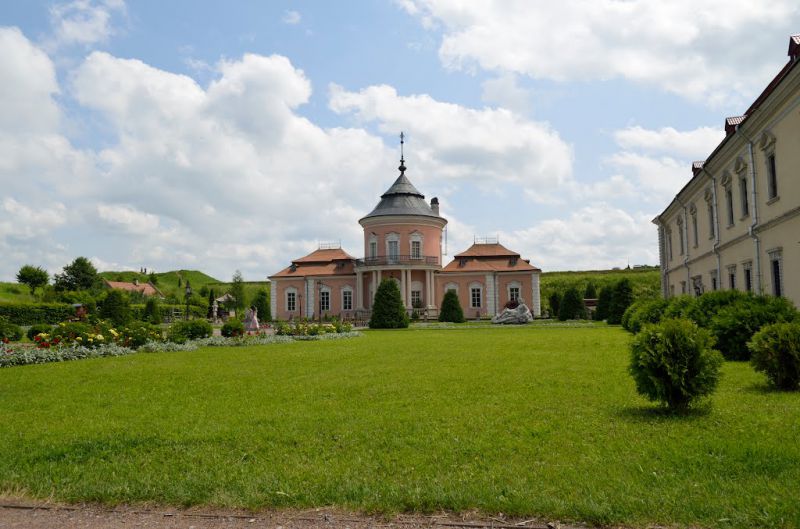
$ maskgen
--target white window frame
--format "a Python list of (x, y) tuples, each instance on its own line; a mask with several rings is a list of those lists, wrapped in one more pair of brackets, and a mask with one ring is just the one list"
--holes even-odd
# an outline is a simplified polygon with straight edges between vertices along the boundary
[[(389, 262), (395, 262), (399, 260), (399, 256), (400, 238), (398, 233), (390, 233), (386, 235), (386, 255)], [(395, 250), (393, 253), (392, 251), (393, 246)]]
[(782, 248), (777, 248), (767, 252), (770, 260), (770, 275), (772, 282), (772, 294), (775, 296), (785, 296), (785, 291), (784, 287), (785, 283), (784, 278), (784, 269), (782, 261)]
[[(285, 306), (287, 312), (296, 312), (298, 304), (298, 294), (297, 289), (293, 287), (290, 287), (284, 290)], [(294, 305), (294, 307), (291, 307), (290, 302)]]
[(377, 258), (378, 248), (378, 243), (377, 236), (373, 234), (370, 236), (369, 240), (368, 257), (372, 259)]
[(318, 302), (319, 310), (322, 312), (327, 311), (331, 311), (331, 292), (329, 287), (325, 286), (325, 287), (320, 288), (319, 293), (320, 298)]
[(453, 282), (451, 282), (446, 284), (444, 290), (445, 294), (449, 291), (451, 290), (455, 292), (457, 296), (458, 294), (458, 284)]
[[(470, 302), (470, 307), (473, 309), (478, 309), (482, 308), (483, 294), (483, 285), (479, 283), (475, 282), (470, 284), (469, 288)], [(478, 305), (475, 304), (474, 293), (475, 289), (479, 291), (478, 296)]]
[[(351, 286), (346, 286), (341, 289), (341, 306), (343, 311), (348, 311), (353, 310), (353, 290)], [(348, 293), (349, 295), (349, 304), (348, 301)]]
[(522, 290), (521, 283), (517, 281), (514, 281), (507, 284), (507, 301), (513, 301), (515, 300), (512, 296), (514, 290), (516, 290), (516, 301), (521, 301), (521, 294)]
[[(418, 232), (414, 232), (410, 235), (409, 246), (409, 255), (411, 259), (423, 259), (423, 239), (422, 235)], [(418, 245), (418, 252), (415, 253), (414, 248), (415, 244)]]
[(734, 291), (737, 287), (736, 285), (737, 283), (736, 279), (737, 271), (737, 266), (738, 265), (734, 264), (727, 267), (728, 283), (728, 288)]

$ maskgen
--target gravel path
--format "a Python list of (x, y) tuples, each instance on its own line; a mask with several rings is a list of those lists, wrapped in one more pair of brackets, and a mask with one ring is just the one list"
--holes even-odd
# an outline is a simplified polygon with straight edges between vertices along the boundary
[(176, 529), (246, 528), (295, 529), (414, 529), (420, 528), (447, 529), (490, 528), (495, 529), (577, 529), (577, 527), (539, 520), (514, 520), (501, 517), (486, 518), (468, 514), (460, 516), (450, 514), (434, 515), (403, 515), (388, 517), (362, 515), (329, 509), (286, 510), (250, 512), (239, 510), (147, 508), (123, 507), (109, 508), (90, 505), (64, 505), (9, 499), (0, 499), (0, 529), (47, 529), (56, 527), (66, 529), (135, 528)]

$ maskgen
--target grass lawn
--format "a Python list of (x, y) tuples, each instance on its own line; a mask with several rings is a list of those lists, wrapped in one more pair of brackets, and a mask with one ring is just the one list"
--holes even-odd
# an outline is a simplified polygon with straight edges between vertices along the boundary
[(714, 527), (800, 527), (800, 395), (766, 391), (762, 379), (747, 364), (726, 363), (721, 385), (710, 406), (684, 417), (666, 417), (637, 395), (626, 371), (628, 335), (618, 328), (529, 326), (525, 328), (466, 328), (454, 330), (373, 331), (353, 340), (296, 343), (247, 348), (212, 348), (186, 353), (148, 354), (0, 369), (0, 492), (72, 501), (141, 502), (257, 507), (336, 505), (365, 511), (468, 510), (605, 523), (698, 525)]

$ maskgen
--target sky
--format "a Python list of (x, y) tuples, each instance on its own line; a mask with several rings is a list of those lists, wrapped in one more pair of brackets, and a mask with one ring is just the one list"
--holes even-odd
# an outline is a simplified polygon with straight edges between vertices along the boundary
[(561, 0), (398, 0), (310, 1), (85, 0), (1, 2), (0, 8), (0, 280), (10, 281), (23, 264), (42, 266), (53, 274), (79, 255), (89, 257), (100, 270), (151, 270), (198, 269), (226, 281), (239, 269), (246, 280), (262, 280), (326, 242), (338, 242), (355, 257), (363, 256), (363, 237), (357, 220), (369, 212), (398, 175), (400, 131), (405, 132), (406, 175), (427, 198), (438, 197), (447, 222), (447, 255), (463, 251), (478, 237), (495, 237), (545, 271), (599, 269), (658, 263), (656, 228), (651, 222), (691, 177), (691, 161), (704, 159), (722, 140), (724, 117), (741, 115), (787, 60), (788, 36), (800, 32), (800, 5), (794, 0), (770, 0), (769, 6), (750, 0)]

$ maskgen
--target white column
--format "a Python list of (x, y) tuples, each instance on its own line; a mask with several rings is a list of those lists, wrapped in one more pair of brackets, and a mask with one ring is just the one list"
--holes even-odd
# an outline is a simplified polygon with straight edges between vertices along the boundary
[(271, 315), (274, 320), (278, 319), (277, 306), (278, 290), (277, 285), (277, 281), (271, 281), (270, 286), (270, 301)]
[(373, 270), (372, 275), (372, 293), (370, 301), (370, 309), (372, 309), (374, 300), (374, 296), (376, 292), (377, 288), (377, 278), (378, 272)]
[(315, 295), (315, 280), (310, 278), (306, 280), (306, 289), (307, 293), (306, 300), (306, 317), (311, 318), (314, 314), (316, 310)]
[(539, 283), (539, 273), (535, 272), (532, 275), (532, 298), (531, 302), (532, 304), (533, 314), (536, 318), (541, 316), (540, 284)]
[(494, 279), (492, 274), (486, 274), (485, 279), (485, 289), (486, 307), (488, 315), (496, 315), (495, 298), (495, 290)]
[(406, 270), (400, 268), (400, 285), (401, 297), (403, 304), (406, 308), (408, 307), (406, 281)]
[(363, 273), (357, 270), (356, 275), (356, 286), (355, 290), (356, 302), (356, 309), (360, 310), (364, 310), (363, 297)]
[(412, 272), (410, 269), (406, 271), (407, 275), (406, 286), (406, 307), (410, 309), (412, 306), (411, 294), (412, 284)]

